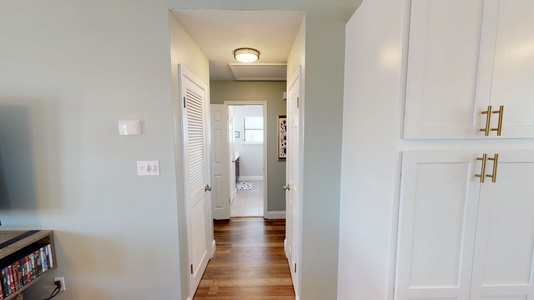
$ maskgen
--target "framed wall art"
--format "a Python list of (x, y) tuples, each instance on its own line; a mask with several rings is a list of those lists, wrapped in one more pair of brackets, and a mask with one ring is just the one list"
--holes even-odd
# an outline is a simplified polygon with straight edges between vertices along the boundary
[(279, 115), (277, 124), (278, 126), (278, 158), (281, 159), (286, 159), (287, 155), (287, 120), (286, 115)]

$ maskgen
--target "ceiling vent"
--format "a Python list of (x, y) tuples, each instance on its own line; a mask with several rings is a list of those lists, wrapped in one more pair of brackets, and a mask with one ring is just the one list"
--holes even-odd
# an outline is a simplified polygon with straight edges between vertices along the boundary
[(242, 81), (286, 81), (287, 77), (287, 64), (283, 63), (230, 63), (229, 65), (233, 73), (235, 80)]

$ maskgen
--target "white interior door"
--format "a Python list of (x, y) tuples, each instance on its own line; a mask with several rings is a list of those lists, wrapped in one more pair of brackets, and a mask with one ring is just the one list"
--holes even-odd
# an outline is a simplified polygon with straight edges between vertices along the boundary
[[(231, 162), (230, 167), (230, 207), (236, 197), (237, 190), (236, 185), (236, 163), (235, 140), (235, 131), (233, 107), (231, 106), (227, 106), (228, 116), (228, 139), (230, 162)], [(229, 217), (231, 213), (231, 208), (229, 208)]]
[[(534, 151), (499, 151), (487, 153), (490, 158), (499, 153), (498, 159), (496, 183), (492, 183), (489, 179), (482, 185), (477, 226), (471, 300), (519, 300), (534, 299), (534, 287), (533, 283), (534, 267), (534, 185), (532, 180), (534, 172)], [(489, 160), (486, 174), (493, 174), (493, 163)]]
[(207, 264), (213, 253), (214, 245), (211, 212), (211, 205), (209, 179), (209, 155), (208, 150), (207, 123), (209, 111), (209, 105), (206, 85), (185, 68), (179, 64), (178, 71), (180, 88), (179, 89), (182, 111), (183, 143), (186, 219), (190, 275), (190, 296), (193, 297)]
[(439, 300), (448, 299), (469, 300), (477, 210), (480, 188), (481, 184), (474, 175), (481, 165), (476, 161), (477, 151), (411, 151), (403, 153), (403, 159), (396, 277), (395, 300)]
[(231, 155), (229, 152), (229, 138), (227, 105), (223, 104), (210, 104), (211, 112), (211, 172), (212, 194), (212, 211), (214, 219), (230, 219), (231, 187), (232, 178), (230, 177)]
[(302, 100), (301, 89), (301, 70), (300, 66), (297, 72), (289, 83), (288, 89), (287, 108), (287, 144), (286, 175), (287, 185), (284, 187), (286, 191), (286, 253), (290, 266), (293, 283), (297, 297), (299, 296), (299, 282), (300, 274), (299, 270), (300, 264), (300, 210), (300, 168), (301, 164), (300, 147), (300, 108)]

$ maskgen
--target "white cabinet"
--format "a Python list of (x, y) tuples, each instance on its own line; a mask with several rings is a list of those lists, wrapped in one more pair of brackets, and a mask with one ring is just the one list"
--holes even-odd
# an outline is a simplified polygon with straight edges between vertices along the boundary
[[(407, 151), (403, 156), (396, 277), (396, 300), (421, 299), (450, 299), (467, 300), (496, 299), (506, 300), (519, 299), (529, 299), (534, 296), (531, 274), (533, 274), (534, 210), (534, 186), (531, 181), (534, 170), (534, 151), (455, 151)], [(482, 162), (476, 158), (484, 155), (493, 159), (495, 154), (499, 155), (494, 168), (495, 160), (487, 160), (483, 184), (475, 174), (481, 174)], [(495, 175), (495, 183), (490, 176)]]
[[(502, 134), (501, 138), (534, 138), (534, 17), (534, 1), (528, 0), (412, 0), (411, 5), (407, 63), (405, 128), (404, 137), (408, 139), (463, 139), (486, 138), (485, 131), (479, 130), (486, 127), (494, 129), (489, 131), (489, 138), (497, 138), (496, 129), (501, 125)], [(488, 110), (488, 106), (492, 106), (492, 114), (481, 113)], [(504, 113), (498, 113), (500, 106), (504, 106)]]
[[(533, 255), (534, 237), (534, 151), (487, 151), (492, 156), (497, 152), (499, 156), (496, 183), (482, 183), (480, 191), (473, 270), (473, 277), (471, 287), (471, 300), (493, 299), (532, 299), (534, 295), (533, 277), (534, 273)], [(488, 162), (488, 173), (492, 173), (492, 163)]]

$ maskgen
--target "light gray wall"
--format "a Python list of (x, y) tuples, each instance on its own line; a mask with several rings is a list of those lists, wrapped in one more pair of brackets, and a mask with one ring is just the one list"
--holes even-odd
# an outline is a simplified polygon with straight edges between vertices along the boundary
[(286, 88), (286, 82), (243, 82), (215, 81), (211, 83), (211, 103), (216, 104), (221, 104), (225, 101), (267, 101), (267, 167), (268, 197), (267, 201), (268, 205), (268, 211), (285, 211), (285, 193), (282, 188), (285, 184), (285, 160), (279, 160), (277, 153), (277, 130), (277, 116), (286, 114), (286, 102), (282, 96)]
[[(180, 275), (182, 289), (181, 290), (182, 299), (187, 299), (189, 292), (189, 283), (188, 279), (190, 275), (187, 253), (188, 253), (188, 244), (186, 232), (186, 223), (183, 183), (182, 138), (182, 130), (180, 114), (180, 104), (178, 82), (178, 64), (180, 64), (192, 73), (200, 80), (207, 85), (209, 95), (209, 62), (205, 55), (191, 38), (173, 14), (169, 10), (168, 14), (170, 33), (171, 76), (174, 130), (175, 160), (175, 165), (176, 179), (175, 183), (176, 189), (176, 197), (178, 205), (178, 221), (179, 225), (177, 234), (179, 235), (180, 248), (180, 252), (186, 255), (179, 255), (180, 263)], [(211, 236), (208, 240), (212, 240)]]
[(337, 292), (337, 279), (338, 265), (340, 177), (341, 165), (341, 146), (344, 56), (345, 21), (339, 13), (330, 11), (308, 11), (306, 17), (305, 39), (304, 98), (303, 104), (304, 114), (303, 144), (302, 211), (301, 299), (335, 299)]
[[(342, 99), (345, 23), (361, 1), (294, 0), (252, 1), (219, 0), (185, 0), (78, 1), (58, 0), (54, 1), (22, 0), (3, 1), (0, 15), (0, 107), (23, 106), (28, 119), (31, 166), (24, 166), (32, 175), (35, 209), (2, 211), (3, 228), (55, 228), (60, 266), (48, 278), (31, 289), (34, 299), (50, 292), (52, 276), (65, 276), (69, 288), (56, 299), (174, 299), (187, 292), (180, 275), (185, 253), (178, 239), (183, 221), (179, 214), (183, 198), (181, 188), (181, 164), (176, 158), (173, 106), (170, 46), (169, 8), (303, 10), (307, 13), (305, 57), (306, 103), (304, 169), (302, 299), (335, 299), (337, 278)], [(117, 119), (141, 119), (144, 134), (139, 137), (118, 137)], [(135, 175), (135, 160), (160, 160), (162, 174), (158, 177), (139, 177)], [(276, 211), (285, 209), (283, 191), (278, 201), (269, 199), (269, 210)], [(194, 70), (194, 64), (188, 64), (190, 55), (184, 55), (185, 63)], [(268, 193), (275, 198), (279, 187)]]
[[(18, 117), (1, 130), (13, 139), (19, 139), (15, 145), (1, 145), (3, 160), (17, 159), (20, 163), (12, 165), (4, 164), (4, 172), (15, 189), (7, 191), (17, 207), (22, 200), (23, 207), (1, 211), (2, 228), (45, 228), (55, 230), (58, 262), (59, 268), (28, 290), (27, 299), (44, 299), (52, 292), (52, 276), (65, 276), (67, 289), (54, 299), (175, 299), (181, 292), (179, 254), (177, 200), (172, 103), (168, 8), (166, 2), (138, 0), (121, 3), (114, 1), (2, 1), (0, 16), (0, 114), (3, 120), (6, 115)], [(136, 160), (160, 160), (161, 175), (156, 177), (137, 177)], [(118, 119), (140, 119), (142, 124), (142, 136), (118, 136)], [(21, 194), (22, 187), (29, 191)]]
[(236, 105), (233, 106), (234, 118), (234, 124), (235, 130), (240, 132), (239, 138), (235, 138), (235, 151), (240, 153), (240, 162), (239, 166), (240, 170), (240, 176), (252, 176), (256, 177), (263, 176), (263, 168), (264, 164), (263, 159), (263, 150), (264, 144), (247, 144), (244, 139), (245, 136), (244, 131), (244, 117), (263, 117), (263, 106), (259, 105), (250, 105), (244, 106)]

